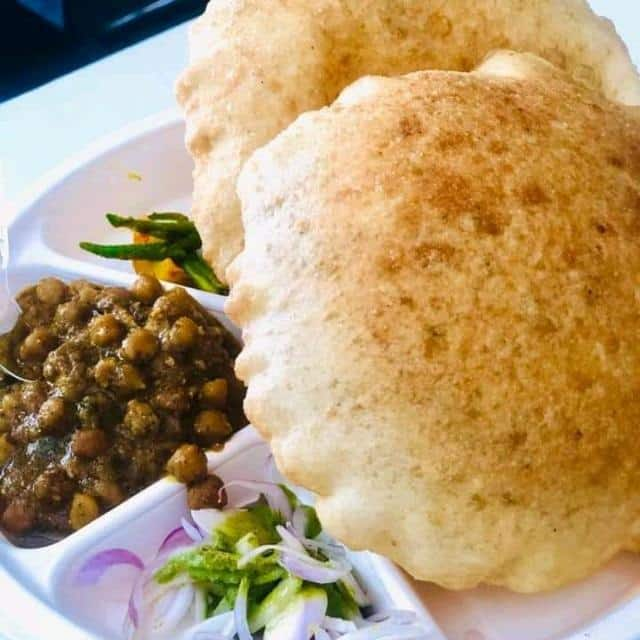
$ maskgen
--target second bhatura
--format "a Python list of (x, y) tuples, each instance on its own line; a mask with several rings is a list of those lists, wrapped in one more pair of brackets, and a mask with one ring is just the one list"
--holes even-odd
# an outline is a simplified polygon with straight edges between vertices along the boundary
[(634, 112), (573, 81), (568, 75), (535, 56), (499, 51), (472, 73), (425, 71), (394, 78), (366, 77), (345, 90), (331, 107), (304, 114), (247, 162), (238, 181), (246, 246), (228, 270), (231, 293), (226, 310), (243, 329), (245, 342), (235, 369), (248, 388), (245, 407), (249, 419), (271, 443), (278, 466), (289, 480), (316, 492), (318, 514), (327, 531), (354, 549), (370, 549), (394, 559), (415, 577), (458, 590), (486, 582), (526, 593), (555, 588), (593, 573), (620, 550), (640, 550), (640, 457), (637, 440), (640, 417), (640, 124)]

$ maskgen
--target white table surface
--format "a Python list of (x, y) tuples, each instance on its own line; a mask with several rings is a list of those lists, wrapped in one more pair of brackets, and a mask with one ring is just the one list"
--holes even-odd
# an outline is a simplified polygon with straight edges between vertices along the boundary
[(80, 69), (0, 105), (0, 178), (4, 183), (5, 197), (11, 200), (41, 175), (98, 138), (125, 125), (175, 105), (173, 88), (175, 80), (187, 61), (187, 24), (183, 24)]
[[(186, 63), (187, 25), (183, 24), (11, 100), (0, 105), (0, 189), (4, 185), (5, 198), (13, 199), (33, 181), (47, 171), (97, 138), (128, 123), (174, 105), (173, 86), (176, 77)], [(592, 0), (591, 4), (598, 13), (610, 17), (629, 46), (636, 64), (640, 64), (640, 2), (636, 0)]]

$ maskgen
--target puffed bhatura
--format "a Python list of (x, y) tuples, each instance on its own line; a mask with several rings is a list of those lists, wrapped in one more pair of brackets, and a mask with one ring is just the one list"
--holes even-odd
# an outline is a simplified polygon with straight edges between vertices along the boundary
[(502, 48), (535, 53), (603, 91), (608, 98), (627, 104), (640, 104), (640, 81), (626, 49), (610, 22), (595, 15), (585, 0), (402, 0), (298, 0), (294, 2), (253, 0), (214, 0), (190, 30), (190, 64), (177, 84), (177, 95), (186, 115), (187, 145), (195, 161), (193, 214), (203, 240), (205, 256), (223, 280), (227, 265), (241, 249), (243, 236), (235, 182), (244, 162), (254, 150), (267, 143), (301, 113), (330, 104), (344, 87), (367, 74), (391, 76), (427, 69), (472, 70), (490, 51)]
[(288, 479), (318, 493), (318, 513), (327, 530), (352, 548), (367, 548), (391, 557), (415, 576), (456, 590), (487, 582), (527, 593), (554, 588), (591, 573), (621, 549), (638, 550), (640, 538), (640, 338), (640, 124), (629, 108), (614, 104), (538, 58), (501, 51), (472, 73), (429, 71), (396, 78), (366, 77), (347, 89), (331, 107), (303, 115), (247, 162), (239, 180), (246, 248), (228, 269), (232, 290), (227, 311), (243, 327), (245, 344), (235, 369), (249, 387), (245, 407), (251, 421), (270, 440), (280, 469)]

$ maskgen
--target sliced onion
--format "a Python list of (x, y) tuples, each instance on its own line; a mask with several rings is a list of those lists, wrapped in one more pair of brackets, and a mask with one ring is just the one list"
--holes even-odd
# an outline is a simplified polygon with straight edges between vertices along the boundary
[(161, 544), (158, 550), (156, 558), (157, 557), (163, 556), (179, 548), (193, 544), (193, 541), (182, 526), (180, 526), (170, 532)]
[(331, 584), (341, 579), (351, 571), (351, 567), (347, 565), (340, 565), (334, 561), (330, 561), (325, 563), (315, 560), (309, 556), (302, 557), (289, 551), (281, 555), (280, 564), (293, 575), (307, 581), (317, 584)]
[(180, 640), (231, 640), (235, 635), (235, 628), (234, 615), (233, 611), (230, 611), (207, 619), (185, 631), (180, 637)]
[(239, 640), (253, 640), (253, 638), (249, 628), (249, 624), (247, 618), (248, 596), (249, 584), (246, 578), (242, 578), (239, 588), (233, 612), (235, 625), (235, 630)]
[(181, 640), (231, 640), (236, 636), (222, 633), (214, 632), (206, 630), (203, 631), (201, 630), (188, 635), (184, 634), (180, 636)]
[(339, 580), (351, 571), (351, 565), (347, 562), (340, 562), (334, 561), (322, 562), (311, 557), (305, 552), (300, 552), (281, 544), (275, 545), (261, 545), (244, 555), (238, 562), (238, 568), (242, 568), (261, 555), (269, 551), (276, 551), (280, 553), (278, 562), (293, 575), (302, 579), (319, 584), (329, 584)]
[(260, 546), (244, 554), (238, 561), (238, 568), (241, 569), (258, 557), (269, 551), (277, 551), (281, 553), (292, 552), (292, 550), (281, 544), (271, 544)]
[(280, 525), (276, 526), (276, 530), (280, 536), (284, 545), (294, 550), (299, 552), (306, 553), (305, 548), (301, 541), (292, 533), (286, 528)]
[(182, 528), (192, 541), (197, 543), (203, 541), (204, 537), (197, 524), (192, 524), (183, 517), (181, 520)]
[(142, 602), (142, 575), (136, 581), (132, 590), (128, 603), (127, 614), (127, 618), (125, 624), (127, 627), (129, 622), (132, 627), (134, 631), (139, 627), (140, 621), (140, 614), (139, 614)]
[(307, 524), (308, 518), (305, 510), (299, 507), (297, 507), (293, 512), (291, 522), (293, 528), (295, 532), (299, 537), (304, 538), (306, 535)]
[(253, 494), (240, 501), (234, 501), (234, 507), (241, 507), (255, 502), (258, 496), (263, 494), (271, 510), (282, 515), (285, 521), (290, 521), (292, 516), (292, 508), (288, 498), (285, 492), (280, 485), (274, 483), (248, 480), (232, 480), (224, 485), (221, 489), (221, 491), (234, 487), (240, 487), (251, 490)]
[(81, 566), (76, 575), (74, 582), (75, 586), (85, 586), (94, 585), (98, 583), (109, 569), (115, 566), (122, 565), (128, 565), (140, 570), (144, 570), (144, 564), (138, 555), (128, 550), (119, 548), (115, 548), (100, 552), (92, 556)]
[(343, 546), (335, 542), (326, 542), (320, 538), (312, 539), (306, 537), (297, 530), (292, 523), (287, 525), (287, 529), (306, 549), (314, 551), (320, 551), (330, 559), (338, 561), (346, 560), (347, 555)]
[(265, 468), (264, 466), (265, 473), (265, 477), (271, 482), (277, 482), (280, 475), (275, 463), (275, 459), (274, 454), (270, 452), (265, 461)]
[(354, 575), (350, 573), (344, 576), (341, 580), (344, 586), (351, 595), (356, 603), (361, 609), (371, 605), (371, 600)]
[(314, 640), (332, 640), (332, 638), (330, 634), (322, 628), (318, 626), (318, 628), (314, 630)]
[(152, 577), (158, 565), (152, 569), (146, 569), (136, 582), (129, 603), (128, 623), (136, 630), (135, 636), (137, 640), (145, 640), (158, 637), (160, 632), (165, 633), (172, 631), (185, 620), (190, 613), (198, 606), (197, 595), (199, 590), (188, 576), (179, 576), (168, 584), (158, 584)]
[(125, 626), (131, 625), (135, 630), (139, 627), (142, 608), (145, 601), (150, 602), (154, 601), (163, 594), (165, 590), (170, 590), (177, 586), (175, 581), (167, 585), (159, 585), (154, 581), (149, 582), (155, 572), (166, 562), (168, 555), (165, 553), (157, 556), (151, 563), (147, 564), (136, 580), (131, 593), (128, 605), (128, 609), (127, 620), (125, 620)]
[(195, 623), (198, 624), (206, 619), (206, 614), (207, 606), (206, 597), (204, 592), (202, 588), (197, 588), (194, 603), (194, 613)]
[(304, 593), (302, 599), (298, 599), (279, 616), (278, 616), (266, 626), (263, 636), (263, 640), (310, 640), (320, 626), (326, 614), (328, 599), (324, 591), (316, 588), (313, 595)]
[(216, 464), (212, 458), (208, 459), (208, 469), (210, 473), (222, 478), (225, 482), (237, 479), (246, 478), (248, 473), (252, 476), (248, 479), (262, 479), (264, 475), (263, 471), (266, 463), (267, 458), (271, 453), (268, 443), (262, 441), (257, 442), (246, 448), (242, 449), (221, 463)]
[(188, 575), (180, 575), (170, 582), (161, 584), (152, 579), (148, 579), (142, 582), (142, 602), (145, 607), (154, 605), (159, 600), (165, 597), (167, 593), (174, 592), (186, 585), (191, 585), (194, 583)]
[(184, 619), (189, 611), (193, 603), (195, 595), (195, 590), (192, 584), (188, 584), (180, 587), (172, 592), (167, 593), (164, 597), (157, 601), (151, 613), (151, 618), (148, 623), (151, 629), (153, 635), (168, 633), (174, 631)]
[(230, 510), (222, 511), (211, 508), (206, 509), (196, 510), (191, 511), (191, 516), (199, 530), (207, 536), (211, 536), (214, 530), (228, 517)]
[(328, 616), (325, 616), (322, 626), (328, 631), (335, 631), (342, 634), (358, 630), (358, 628), (354, 622), (346, 620), (340, 618), (336, 618)]

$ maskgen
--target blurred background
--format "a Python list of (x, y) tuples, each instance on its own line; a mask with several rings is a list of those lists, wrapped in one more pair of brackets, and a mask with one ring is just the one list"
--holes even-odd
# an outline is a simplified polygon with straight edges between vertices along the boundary
[[(175, 109), (174, 82), (187, 63), (187, 39), (190, 20), (204, 10), (207, 0), (0, 0), (0, 223), (7, 212), (1, 200), (14, 201), (44, 175), (95, 141), (135, 122), (167, 109)], [(628, 46), (636, 64), (640, 63), (640, 0), (589, 0), (595, 12), (612, 19)]]
[[(90, 63), (196, 16), (204, 10), (207, 0), (0, 0), (0, 103)], [(635, 0), (590, 0), (596, 11), (613, 19), (622, 35), (628, 42), (632, 40), (637, 26), (636, 20), (630, 20), (630, 14), (637, 18), (640, 3)]]
[(207, 0), (0, 0), (0, 101), (9, 99), (80, 67), (195, 16), (204, 10)]

